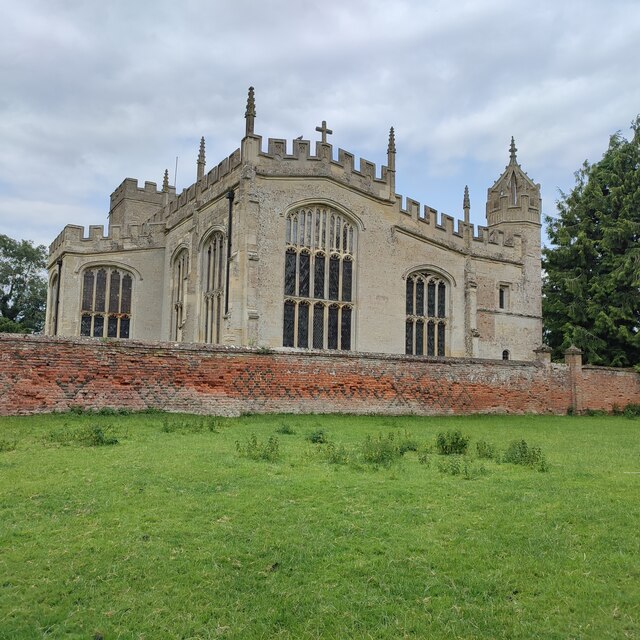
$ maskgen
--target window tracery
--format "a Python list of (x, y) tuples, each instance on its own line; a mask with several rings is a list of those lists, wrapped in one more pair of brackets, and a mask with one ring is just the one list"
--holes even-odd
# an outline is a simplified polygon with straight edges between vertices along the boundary
[(189, 258), (187, 249), (182, 249), (175, 259), (173, 265), (173, 339), (179, 341), (183, 341), (183, 330), (186, 319), (187, 289), (189, 269)]
[(130, 338), (132, 287), (133, 279), (131, 273), (121, 268), (104, 266), (84, 270), (83, 277), (80, 335), (84, 336), (118, 338)]
[(407, 277), (406, 290), (405, 353), (412, 355), (445, 356), (447, 351), (448, 299), (448, 286), (445, 280), (439, 275), (426, 271), (411, 274)]
[(221, 343), (222, 314), (224, 291), (224, 260), (225, 250), (224, 237), (221, 232), (214, 232), (205, 243), (203, 249), (203, 269), (201, 281), (204, 313), (202, 314), (203, 322), (202, 330), (205, 343)]
[(286, 219), (286, 239), (284, 285), (283, 346), (322, 349), (351, 350), (352, 334), (355, 245), (356, 234), (354, 225), (346, 216), (326, 206), (301, 207), (289, 213)]

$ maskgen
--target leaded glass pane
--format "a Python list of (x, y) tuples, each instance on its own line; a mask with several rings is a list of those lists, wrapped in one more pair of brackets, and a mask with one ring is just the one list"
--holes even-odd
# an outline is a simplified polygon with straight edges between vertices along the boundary
[(126, 317), (122, 317), (120, 321), (120, 338), (129, 338), (130, 324), (130, 319)]
[(308, 328), (309, 326), (309, 305), (305, 303), (301, 303), (298, 307), (298, 348), (308, 348), (309, 334)]
[(444, 283), (440, 282), (438, 286), (438, 317), (444, 318), (446, 314), (446, 305), (445, 301), (446, 293), (446, 287)]
[(352, 312), (350, 307), (343, 307), (341, 315), (341, 350), (351, 350), (351, 318)]
[(295, 304), (289, 300), (284, 303), (283, 343), (283, 346), (294, 347), (294, 326)]
[(313, 348), (318, 349), (322, 349), (324, 346), (324, 305), (320, 304), (315, 304), (313, 312)]
[(345, 258), (343, 261), (342, 288), (342, 300), (349, 302), (352, 300), (352, 268), (353, 264), (351, 260)]
[(107, 337), (118, 337), (117, 332), (118, 318), (115, 316), (109, 316), (108, 320), (107, 333)]
[(299, 296), (304, 297), (309, 297), (310, 277), (310, 254), (306, 253), (301, 253), (299, 256)]
[(318, 254), (315, 256), (314, 275), (314, 297), (321, 299), (325, 298), (325, 259), (324, 255)]
[(109, 312), (114, 313), (119, 312), (120, 282), (120, 274), (116, 271), (112, 271), (110, 279), (109, 302)]
[[(82, 310), (92, 311), (93, 309), (94, 275), (93, 271), (85, 271), (84, 275), (83, 288), (83, 293)], [(89, 333), (85, 334), (84, 333), (81, 335), (89, 335)]]
[(329, 299), (334, 300), (338, 300), (339, 280), (339, 269), (340, 261), (339, 257), (335, 256), (331, 256), (329, 264)]
[(416, 321), (415, 338), (415, 355), (424, 355), (424, 320), (420, 319)]
[(445, 356), (445, 323), (438, 323), (438, 348), (437, 350), (438, 356)]
[(407, 278), (406, 287), (406, 315), (413, 315), (413, 298), (414, 282), (412, 278)]
[(342, 242), (342, 251), (347, 253), (348, 249), (348, 225), (344, 223), (343, 227)]
[(104, 316), (98, 315), (94, 317), (93, 337), (102, 337), (104, 334)]
[(96, 290), (94, 311), (101, 312), (105, 310), (106, 286), (107, 278), (105, 269), (101, 269), (97, 272), (96, 283)]
[(217, 263), (217, 280), (216, 289), (222, 289), (223, 275), (225, 271), (223, 267), (224, 263), (223, 238), (222, 234), (218, 234), (217, 247), (216, 245)]
[(416, 315), (420, 316), (424, 316), (424, 280), (420, 277), (416, 282)]
[(296, 255), (295, 251), (287, 251), (285, 259), (285, 295), (295, 295), (296, 267)]
[(435, 326), (433, 322), (429, 321), (427, 325), (427, 356), (435, 356)]
[(428, 289), (427, 302), (428, 300), (427, 309), (427, 316), (431, 317), (435, 317), (435, 310), (436, 302), (435, 304), (436, 290), (436, 286), (433, 281), (429, 281), (428, 285)]
[(91, 315), (83, 314), (81, 320), (81, 329), (80, 336), (91, 336)]
[(406, 354), (413, 355), (413, 322), (407, 319), (406, 324), (406, 331), (405, 346), (405, 350)]
[(132, 283), (132, 278), (129, 274), (125, 274), (122, 279), (122, 292), (121, 299), (120, 312), (123, 313), (130, 314), (131, 312)]
[(338, 349), (338, 307), (333, 305), (329, 307), (328, 322), (328, 349)]

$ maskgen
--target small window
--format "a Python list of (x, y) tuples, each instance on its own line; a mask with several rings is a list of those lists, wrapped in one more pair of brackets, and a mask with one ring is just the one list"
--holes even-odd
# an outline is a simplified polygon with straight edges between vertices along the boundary
[(502, 359), (505, 360), (509, 360), (510, 358), (510, 354), (508, 350), (504, 350), (502, 353)]
[(508, 309), (509, 303), (509, 285), (499, 285), (499, 309)]

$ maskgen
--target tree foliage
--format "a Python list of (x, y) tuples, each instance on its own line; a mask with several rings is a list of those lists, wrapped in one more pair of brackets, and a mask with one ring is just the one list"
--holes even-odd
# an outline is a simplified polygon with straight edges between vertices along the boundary
[(554, 246), (543, 251), (544, 282), (543, 287), (543, 314), (546, 340), (557, 355), (572, 344), (582, 349), (588, 363), (618, 366), (638, 365), (640, 360), (640, 115), (632, 124), (633, 138), (629, 141), (617, 133), (610, 138), (609, 146), (602, 159), (594, 164), (585, 163), (576, 174), (576, 185), (569, 194), (562, 193), (558, 204), (559, 218), (546, 218), (548, 235)]
[(23, 333), (41, 330), (44, 322), (47, 288), (44, 272), (47, 253), (44, 245), (34, 246), (32, 242), (24, 240), (18, 241), (0, 233), (0, 331), (6, 332)]

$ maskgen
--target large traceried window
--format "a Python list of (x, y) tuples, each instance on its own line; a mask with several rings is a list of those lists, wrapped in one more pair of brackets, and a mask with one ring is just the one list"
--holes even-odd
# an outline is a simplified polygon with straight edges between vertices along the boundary
[(186, 319), (187, 289), (189, 269), (189, 258), (187, 250), (183, 249), (178, 254), (173, 263), (172, 277), (173, 295), (173, 339), (177, 341), (182, 341), (183, 337), (183, 329)]
[(214, 232), (205, 243), (203, 249), (203, 269), (201, 281), (203, 300), (202, 328), (204, 342), (211, 343), (220, 343), (224, 300), (225, 264), (224, 258), (225, 254), (224, 235), (220, 232)]
[(355, 225), (344, 215), (326, 206), (315, 205), (300, 208), (289, 213), (286, 220), (286, 241), (284, 289), (283, 345), (290, 347), (322, 349), (352, 350), (352, 334), (355, 248), (356, 234)]
[(425, 272), (418, 272), (408, 275), (406, 285), (406, 335), (405, 349), (406, 353), (412, 355), (445, 356), (446, 352), (448, 293), (448, 285), (442, 277), (433, 273)]
[(133, 276), (127, 271), (121, 268), (104, 266), (85, 270), (83, 276), (81, 322), (80, 335), (85, 336), (119, 338), (130, 338), (132, 290)]

